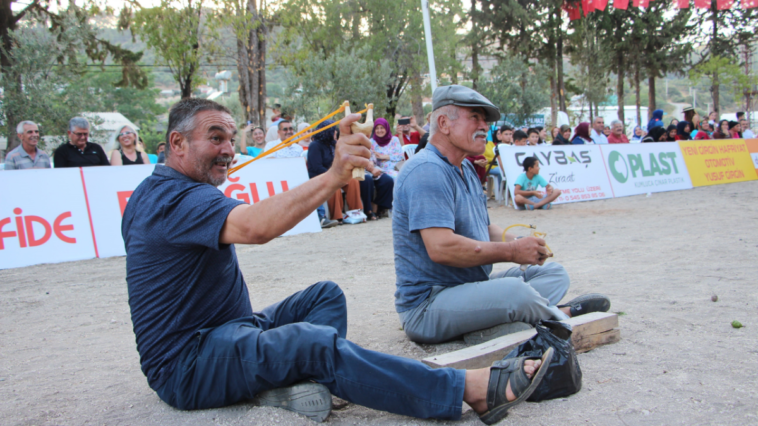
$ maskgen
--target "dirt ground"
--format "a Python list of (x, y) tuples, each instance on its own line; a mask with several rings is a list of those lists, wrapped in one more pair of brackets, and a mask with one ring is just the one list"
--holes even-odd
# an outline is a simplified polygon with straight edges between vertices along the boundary
[[(757, 181), (691, 190), (556, 206), (552, 211), (520, 212), (492, 204), (490, 218), (495, 224), (532, 223), (548, 233), (548, 242), (573, 279), (567, 299), (588, 292), (602, 292), (612, 297), (612, 311), (620, 313), (621, 342), (578, 355), (584, 375), (583, 390), (570, 398), (520, 405), (512, 410), (502, 425), (591, 425), (758, 424), (758, 285), (758, 202)], [(7, 425), (79, 425), (83, 424), (174, 425), (312, 424), (308, 419), (282, 410), (241, 404), (223, 409), (183, 412), (166, 406), (149, 387), (140, 369), (127, 301), (124, 257), (0, 270), (0, 423)], [(349, 310), (348, 338), (367, 348), (417, 359), (463, 347), (460, 341), (437, 346), (413, 344), (403, 335), (393, 304), (395, 280), (390, 219), (336, 228), (320, 233), (281, 238), (263, 246), (238, 246), (239, 262), (249, 287), (254, 308), (259, 309), (317, 281), (329, 279), (339, 283), (347, 295)], [(332, 414), (326, 422), (333, 424), (437, 424), (350, 405)], [(471, 409), (465, 408), (460, 424), (481, 425)], [(746, 326), (737, 330), (730, 325), (736, 319)], [(496, 264), (495, 271), (510, 267)]]

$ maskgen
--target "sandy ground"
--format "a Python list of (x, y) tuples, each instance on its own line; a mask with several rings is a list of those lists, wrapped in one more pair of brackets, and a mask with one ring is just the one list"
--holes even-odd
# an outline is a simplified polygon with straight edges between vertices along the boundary
[[(518, 405), (501, 424), (538, 425), (758, 424), (758, 290), (756, 286), (758, 245), (757, 182), (558, 206), (549, 212), (518, 212), (494, 204), (490, 210), (492, 222), (502, 226), (522, 222), (532, 223), (548, 233), (548, 242), (573, 279), (567, 298), (591, 291), (607, 293), (613, 300), (612, 311), (624, 313), (620, 318), (622, 341), (578, 356), (585, 376), (581, 392), (566, 399)], [(87, 424), (174, 425), (310, 424), (309, 420), (285, 411), (242, 404), (222, 409), (182, 412), (163, 404), (149, 387), (139, 368), (126, 293), (124, 257), (0, 270), (0, 423), (7, 425)], [(278, 239), (264, 246), (237, 247), (254, 308), (261, 308), (319, 280), (330, 279), (340, 284), (347, 296), (349, 311), (348, 338), (367, 348), (417, 359), (463, 347), (460, 341), (437, 346), (412, 344), (403, 333), (393, 306), (394, 272), (390, 219), (338, 228), (319, 233)], [(350, 405), (328, 417), (331, 424), (410, 424), (433, 423)], [(482, 424), (467, 407), (459, 424)], [(746, 326), (735, 330), (729, 323), (737, 319)], [(510, 267), (496, 264), (495, 271)]]

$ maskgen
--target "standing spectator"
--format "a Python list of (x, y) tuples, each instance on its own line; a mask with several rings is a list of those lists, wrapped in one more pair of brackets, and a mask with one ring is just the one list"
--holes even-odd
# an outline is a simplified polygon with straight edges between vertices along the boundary
[[(311, 179), (324, 173), (330, 168), (334, 160), (334, 156), (337, 138), (337, 129), (333, 127), (320, 133), (314, 135), (308, 151), (307, 164), (309, 176)], [(342, 193), (344, 190), (347, 203), (350, 209), (363, 209), (361, 197), (359, 181), (352, 179), (343, 187), (334, 193), (327, 203), (332, 220), (342, 221), (343, 217), (343, 202)], [(334, 120), (326, 120), (317, 126), (316, 129), (320, 129), (334, 123)]]
[(746, 113), (741, 111), (736, 113), (736, 117), (738, 122), (742, 120), (744, 118), (745, 114)]
[(551, 130), (551, 143), (554, 143), (560, 134), (560, 128), (558, 127), (553, 127)]
[(591, 139), (593, 143), (598, 144), (608, 144), (608, 140), (606, 135), (604, 133), (605, 128), (604, 121), (603, 117), (598, 116), (594, 119), (591, 132)]
[(279, 103), (275, 103), (272, 108), (272, 114), (271, 119), (272, 123), (268, 126), (270, 127), (278, 124), (278, 121), (282, 119), (281, 106)]
[(558, 132), (557, 135), (554, 139), (552, 145), (567, 145), (571, 144), (570, 139), (571, 133), (571, 129), (569, 125), (564, 124), (559, 128), (557, 128)]
[(500, 136), (501, 143), (503, 143), (511, 145), (513, 144), (513, 138), (514, 130), (511, 126), (507, 125), (503, 125), (500, 130), (501, 131)]
[(432, 113), (430, 112), (426, 115), (425, 120), (426, 122), (424, 126), (422, 127), (424, 131), (428, 133), (430, 128), (430, 118)]
[(699, 122), (699, 127), (695, 133), (693, 140), (708, 140), (712, 139), (710, 130), (709, 119), (704, 119)]
[(536, 128), (538, 131), (539, 136), (539, 140), (538, 144), (542, 144), (546, 143), (547, 139), (547, 132), (543, 126), (537, 126)]
[(756, 136), (755, 135), (749, 127), (749, 123), (746, 119), (742, 118), (740, 121), (740, 126), (742, 130), (742, 135), (741, 133), (742, 138), (747, 139), (755, 138)]
[(518, 130), (513, 133), (513, 145), (516, 146), (527, 146), (528, 136), (524, 131)]
[(711, 127), (715, 129), (717, 125), (718, 121), (718, 113), (715, 111), (711, 111), (711, 112), (708, 117), (709, 123), (711, 126)]
[[(398, 123), (398, 138), (403, 145), (414, 144), (418, 144), (422, 135), (427, 132), (417, 124), (414, 115), (409, 117), (401, 117)], [(403, 124), (400, 123), (402, 119)], [(407, 120), (408, 124), (405, 124)]]
[(136, 143), (137, 139), (137, 134), (135, 130), (129, 126), (123, 126), (117, 137), (118, 148), (112, 151), (110, 157), (110, 165), (115, 166), (145, 164), (150, 164), (148, 155), (141, 150)]
[(691, 128), (690, 123), (686, 121), (680, 121), (677, 125), (677, 132), (676, 139), (677, 141), (686, 140), (691, 140), (691, 134), (690, 136)]
[(54, 168), (77, 167), (102, 166), (109, 166), (110, 162), (102, 147), (98, 144), (88, 142), (90, 128), (90, 124), (84, 117), (74, 117), (69, 121), (68, 134), (69, 142), (60, 145), (54, 152)]
[(632, 138), (630, 139), (630, 143), (640, 143), (644, 137), (644, 132), (640, 126), (636, 126), (634, 129)]
[(5, 170), (38, 169), (47, 168), (51, 168), (51, 159), (45, 152), (37, 148), (40, 136), (37, 124), (31, 121), (22, 121), (17, 126), (17, 135), (22, 143), (12, 150), (6, 155), (5, 162)]
[(679, 120), (675, 118), (672, 118), (671, 122), (670, 120), (670, 125), (677, 126), (678, 126)]
[[(309, 145), (311, 142), (311, 137), (308, 137), (298, 142), (298, 146), (299, 145), (304, 149), (302, 150), (307, 150)], [(303, 123), (298, 124), (298, 132), (300, 132), (310, 126), (310, 124), (305, 122)], [(299, 136), (298, 137), (298, 138), (302, 136), (303, 135)]]
[(630, 143), (627, 137), (624, 133), (623, 124), (619, 120), (615, 120), (611, 122), (611, 133), (608, 137), (608, 144)]
[(610, 136), (611, 132), (611, 128), (609, 126), (605, 126), (603, 132), (603, 133), (606, 137)]
[(738, 121), (729, 121), (728, 124), (729, 124), (730, 138), (733, 139), (740, 139), (741, 137), (740, 133), (741, 127)]
[(655, 127), (664, 127), (663, 118), (664, 111), (660, 109), (657, 109), (653, 111), (652, 117), (649, 121), (647, 127), (647, 132), (649, 132)]
[(540, 141), (539, 132), (536, 128), (530, 128), (527, 130), (528, 144), (528, 145), (533, 146), (534, 146), (538, 145)]
[(422, 136), (421, 137), (419, 143), (416, 148), (414, 152), (416, 154), (418, 153), (426, 147), (430, 133), (427, 133)]
[(166, 146), (165, 142), (162, 142), (158, 144), (156, 151), (157, 156), (158, 156), (157, 160), (157, 164), (164, 164), (165, 162), (165, 146)]
[(399, 139), (391, 134), (389, 124), (385, 118), (379, 118), (375, 120), (371, 141), (372, 145), (372, 160), (381, 171), (394, 179), (400, 172), (394, 167), (405, 159)]
[(714, 131), (712, 135), (712, 139), (731, 139), (731, 134), (729, 130), (729, 120), (722, 120), (718, 123), (718, 127)]
[(692, 107), (687, 107), (683, 109), (684, 117), (684, 121), (691, 123), (695, 122), (693, 119), (697, 114), (696, 110)]
[[(255, 157), (260, 154), (264, 150), (266, 143), (266, 134), (263, 128), (250, 123), (245, 127), (239, 136), (239, 152), (242, 154), (246, 154)], [(247, 139), (247, 135), (249, 132), (251, 136), (251, 143), (248, 147)]]
[(592, 140), (589, 133), (590, 129), (590, 123), (586, 122), (582, 122), (575, 128), (574, 132), (574, 136), (572, 140), (571, 139), (571, 144), (591, 144)]
[[(288, 139), (294, 135), (294, 129), (291, 122), (283, 119), (278, 123), (278, 133), (279, 139), (267, 143), (264, 150), (267, 151), (273, 148), (279, 144), (284, 140)], [(290, 158), (302, 156), (303, 149), (299, 144), (294, 144), (279, 150), (268, 156), (268, 158)]]

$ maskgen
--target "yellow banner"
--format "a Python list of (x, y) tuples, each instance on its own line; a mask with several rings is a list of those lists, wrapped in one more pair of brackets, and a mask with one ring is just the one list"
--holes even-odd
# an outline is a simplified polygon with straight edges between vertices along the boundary
[(745, 141), (741, 139), (725, 140), (680, 141), (679, 145), (690, 175), (692, 183), (695, 187), (754, 180), (758, 179), (757, 172)]
[(745, 141), (752, 159), (755, 169), (758, 174), (758, 139), (746, 139)]

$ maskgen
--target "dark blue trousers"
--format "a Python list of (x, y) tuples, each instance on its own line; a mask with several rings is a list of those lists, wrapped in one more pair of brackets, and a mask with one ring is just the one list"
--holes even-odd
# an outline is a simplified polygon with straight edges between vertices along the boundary
[(373, 176), (367, 172), (364, 181), (360, 182), (360, 187), (361, 197), (365, 213), (372, 211), (372, 202), (377, 204), (380, 208), (387, 209), (392, 209), (394, 183), (394, 179), (386, 174), (382, 174), (378, 179), (374, 180)]
[(332, 394), (351, 402), (374, 409), (421, 418), (460, 419), (466, 371), (447, 368), (434, 370), (418, 361), (363, 349), (345, 339), (347, 329), (345, 296), (334, 282), (323, 281), (299, 292), (251, 317), (240, 318), (215, 328), (200, 330), (195, 338), (179, 355), (173, 371), (163, 386), (156, 390), (161, 399), (170, 405), (182, 409), (201, 409), (225, 406), (253, 398), (257, 393), (307, 380), (325, 384)]

